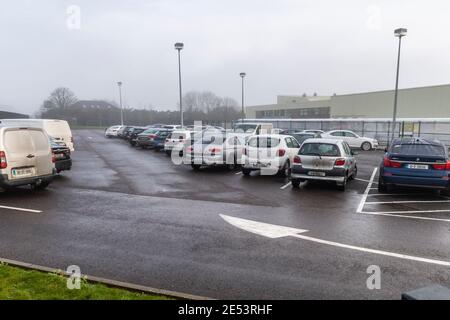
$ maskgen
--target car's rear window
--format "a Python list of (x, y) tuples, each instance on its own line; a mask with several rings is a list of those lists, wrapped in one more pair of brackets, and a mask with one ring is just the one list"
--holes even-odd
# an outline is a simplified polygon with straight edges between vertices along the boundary
[(172, 132), (171, 137), (171, 139), (185, 139), (186, 137), (186, 133), (180, 132)]
[(248, 145), (251, 147), (266, 148), (271, 148), (276, 147), (280, 144), (280, 140), (279, 138), (267, 137), (253, 137), (255, 138), (251, 138), (248, 142)]
[(301, 148), (299, 152), (300, 155), (314, 155), (325, 156), (336, 157), (340, 156), (340, 152), (338, 147), (336, 145), (327, 143), (304, 143)]
[(444, 147), (439, 145), (425, 144), (396, 144), (398, 145), (393, 145), (390, 151), (392, 153), (404, 155), (417, 155), (438, 156), (445, 156), (446, 152)]

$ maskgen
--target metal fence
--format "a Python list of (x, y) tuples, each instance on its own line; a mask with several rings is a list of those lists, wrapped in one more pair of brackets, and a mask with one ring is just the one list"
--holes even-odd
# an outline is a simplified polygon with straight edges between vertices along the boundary
[[(245, 119), (240, 121), (245, 122), (272, 123), (275, 128), (294, 130), (319, 129), (324, 131), (337, 130), (350, 130), (362, 136), (373, 138), (377, 139), (382, 146), (387, 145), (392, 133), (392, 121), (385, 119)], [(396, 127), (395, 137), (408, 136), (419, 137), (438, 140), (450, 147), (450, 119), (435, 119), (431, 120), (425, 119), (423, 121), (418, 119), (398, 119)]]

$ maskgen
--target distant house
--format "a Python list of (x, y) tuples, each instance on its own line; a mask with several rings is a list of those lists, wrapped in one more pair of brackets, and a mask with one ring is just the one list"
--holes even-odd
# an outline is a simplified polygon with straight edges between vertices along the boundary
[(88, 109), (92, 108), (101, 109), (107, 109), (116, 107), (118, 107), (113, 104), (105, 101), (99, 100), (79, 100), (70, 107), (72, 108), (81, 109)]
[(4, 111), (0, 111), (0, 119), (16, 119), (29, 118), (29, 115), (22, 114), (13, 112)]

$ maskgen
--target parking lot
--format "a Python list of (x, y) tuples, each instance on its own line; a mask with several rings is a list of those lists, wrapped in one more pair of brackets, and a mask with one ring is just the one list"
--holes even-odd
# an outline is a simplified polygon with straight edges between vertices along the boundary
[[(138, 149), (119, 139), (106, 139), (100, 130), (74, 130), (76, 150), (73, 154), (73, 170), (60, 174), (47, 191), (32, 191), (26, 188), (1, 194), (0, 257), (63, 269), (70, 265), (79, 265), (83, 273), (128, 282), (215, 298), (330, 299), (399, 299), (402, 292), (436, 283), (449, 287), (450, 235), (450, 199), (433, 191), (407, 189), (382, 194), (377, 191), (377, 168), (382, 158), (382, 151), (360, 152), (357, 156), (359, 177), (349, 183), (345, 193), (328, 184), (307, 184), (293, 190), (287, 179), (274, 176), (263, 176), (253, 171), (250, 177), (244, 177), (238, 169), (231, 171), (219, 167), (193, 171), (190, 166), (175, 166), (164, 152)], [(223, 216), (304, 230), (304, 234), (321, 241), (313, 241), (292, 237), (267, 237), (238, 228), (225, 220)], [(378, 265), (381, 270), (381, 290), (369, 290), (366, 285), (369, 265)], [(368, 250), (355, 250), (351, 246)]]

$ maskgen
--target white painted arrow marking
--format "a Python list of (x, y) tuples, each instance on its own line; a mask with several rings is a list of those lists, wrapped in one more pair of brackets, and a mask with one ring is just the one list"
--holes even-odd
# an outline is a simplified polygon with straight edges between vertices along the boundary
[(19, 211), (34, 213), (42, 213), (42, 211), (41, 210), (37, 210), (22, 208), (15, 207), (5, 206), (0, 205), (1, 210), (2, 209), (5, 209)]
[(244, 219), (224, 215), (220, 215), (225, 221), (236, 227), (247, 231), (253, 233), (270, 238), (278, 238), (290, 236), (313, 242), (337, 247), (375, 254), (393, 257), (402, 259), (415, 261), (439, 265), (450, 267), (450, 262), (407, 255), (392, 252), (373, 249), (350, 245), (340, 243), (316, 238), (298, 234), (307, 232), (307, 230), (275, 225)]
[(238, 228), (245, 230), (249, 232), (257, 234), (270, 238), (278, 238), (282, 237), (293, 236), (299, 233), (307, 232), (308, 230), (294, 228), (275, 225), (243, 219), (229, 216), (225, 215), (220, 215), (224, 220)]

